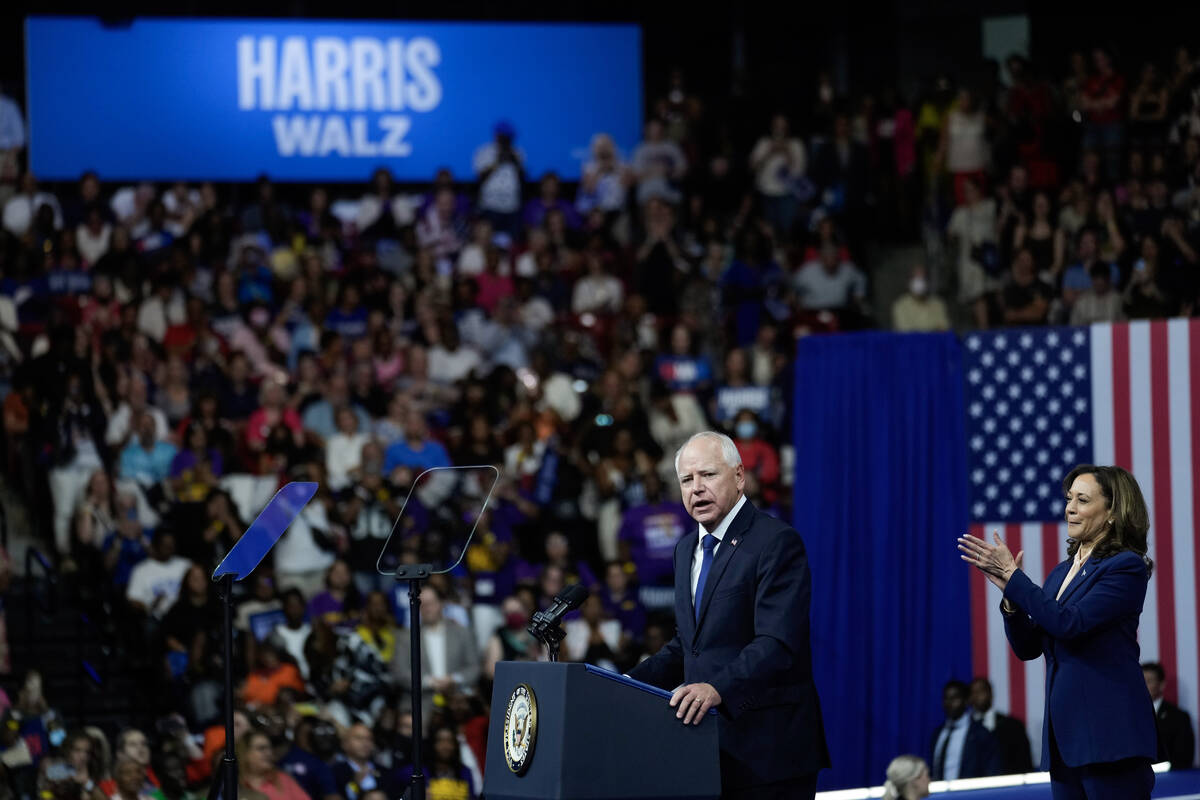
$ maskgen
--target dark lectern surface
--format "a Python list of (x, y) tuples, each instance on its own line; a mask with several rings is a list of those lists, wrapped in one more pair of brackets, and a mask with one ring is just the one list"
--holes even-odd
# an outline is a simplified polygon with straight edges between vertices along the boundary
[[(583, 664), (502, 662), (496, 666), (484, 788), (485, 800), (623, 800), (665, 798), (676, 800), (706, 800), (720, 796), (720, 777), (716, 719), (706, 718), (700, 725), (684, 726), (666, 702), (671, 693), (614, 673)], [(521, 684), (529, 685), (537, 705), (536, 735), (523, 775), (511, 770), (504, 749), (505, 714), (511, 694)]]

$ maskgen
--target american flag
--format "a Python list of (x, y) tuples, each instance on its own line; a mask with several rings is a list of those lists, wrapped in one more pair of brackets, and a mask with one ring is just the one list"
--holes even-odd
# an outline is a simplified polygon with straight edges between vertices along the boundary
[[(1190, 713), (1194, 728), (1200, 718), (1197, 581), (1200, 576), (1200, 549), (1196, 545), (1196, 525), (1200, 520), (1200, 495), (1195, 484), (1200, 473), (1200, 320), (1179, 319), (1093, 325), (1089, 328), (1018, 329), (971, 334), (964, 339), (971, 534), (988, 539), (997, 530), (1014, 553), (1024, 549), (1024, 571), (1039, 584), (1067, 554), (1061, 479), (1076, 463), (1113, 464), (1127, 468), (1139, 482), (1150, 511), (1149, 555), (1156, 561), (1139, 628), (1142, 661), (1161, 661), (1168, 675), (1166, 697)], [(1040, 757), (1045, 675), (1043, 660), (1021, 662), (1009, 650), (999, 609), (1000, 594), (977, 570), (971, 572), (972, 665), (976, 674), (989, 676), (994, 686), (996, 708), (1026, 719), (1036, 765)]]

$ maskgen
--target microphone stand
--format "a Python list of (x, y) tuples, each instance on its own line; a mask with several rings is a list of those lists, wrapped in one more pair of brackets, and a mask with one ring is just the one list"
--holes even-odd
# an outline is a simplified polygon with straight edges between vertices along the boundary
[(565, 638), (567, 632), (558, 624), (548, 625), (545, 612), (540, 611), (535, 613), (527, 630), (533, 637), (546, 646), (550, 663), (559, 662), (559, 652), (561, 643)]
[(409, 800), (425, 800), (425, 778), (422, 771), (422, 754), (421, 745), (423, 733), (422, 726), (423, 697), (420, 602), (421, 582), (429, 578), (433, 571), (432, 564), (402, 564), (397, 567), (394, 576), (396, 581), (408, 581), (410, 645), (412, 682), (410, 699), (413, 722), (413, 771), (410, 786)]

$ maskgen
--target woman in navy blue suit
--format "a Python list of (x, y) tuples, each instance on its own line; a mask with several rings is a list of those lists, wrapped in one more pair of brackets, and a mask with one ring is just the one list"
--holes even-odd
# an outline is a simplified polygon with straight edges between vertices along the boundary
[(1020, 570), (1023, 552), (1014, 557), (996, 533), (993, 544), (969, 535), (958, 539), (963, 559), (982, 570), (1003, 593), (1002, 611), (1011, 648), (1023, 660), (1046, 658), (1046, 697), (1041, 768), (1050, 770), (1054, 800), (1149, 800), (1154, 783), (1151, 763), (1158, 749), (1152, 702), (1141, 673), (1137, 629), (1153, 563), (1147, 556), (1148, 511), (1136, 480), (1124, 468), (1083, 465), (1073, 469), (1063, 482), (1070, 557), (1052, 570), (1041, 588)]

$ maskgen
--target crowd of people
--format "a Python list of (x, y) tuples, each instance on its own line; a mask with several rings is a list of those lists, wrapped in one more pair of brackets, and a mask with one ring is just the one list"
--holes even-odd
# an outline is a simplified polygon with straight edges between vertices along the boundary
[[(554, 174), (527, 175), (518, 129), (502, 121), (473, 156), (474, 176), (438, 172), (429, 186), (410, 192), (378, 168), (365, 190), (275, 185), (266, 175), (251, 186), (108, 184), (96, 173), (48, 191), (22, 165), (24, 140), (5, 130), (0, 243), (0, 360), (5, 478), (26, 499), (73, 602), (100, 611), (124, 658), (154, 670), (145, 710), (161, 721), (150, 732), (126, 732), (110, 753), (102, 731), (71, 727), (49, 712), (33, 675), (0, 730), (7, 746), (28, 749), (28, 773), (6, 763), (7, 789), (24, 798), (40, 786), (87, 795), (184, 797), (206, 785), (222, 745), (220, 605), (208, 576), (276, 489), (290, 480), (316, 480), (318, 492), (236, 599), (239, 747), (249, 796), (358, 799), (402, 784), (413, 735), (428, 737), (438, 797), (470, 797), (480, 790), (491, 674), (497, 661), (543, 657), (524, 625), (569, 583), (585, 583), (593, 593), (566, 626), (565, 656), (626, 670), (670, 639), (672, 548), (691, 523), (680, 505), (673, 455), (696, 431), (729, 431), (746, 466), (746, 494), (760, 510), (790, 514), (790, 359), (797, 336), (888, 324), (873, 302), (869, 243), (936, 234), (891, 314), (897, 330), (1088, 321), (1194, 313), (1200, 240), (1200, 68), (1183, 48), (1161, 72), (1149, 65), (1129, 87), (1103, 51), (1072, 57), (1067, 78), (1057, 85), (1019, 56), (1006, 62), (1008, 80), (957, 88), (941, 77), (910, 107), (889, 92), (847, 103), (822, 78), (801, 132), (779, 113), (755, 143), (713, 143), (703, 101), (674, 73), (669, 92), (650, 104), (643, 141), (628, 155), (598, 132), (577, 186)], [(411, 730), (406, 589), (384, 574), (401, 562), (455, 566), (423, 589), (426, 731)], [(421, 477), (428, 468), (470, 467)]]

